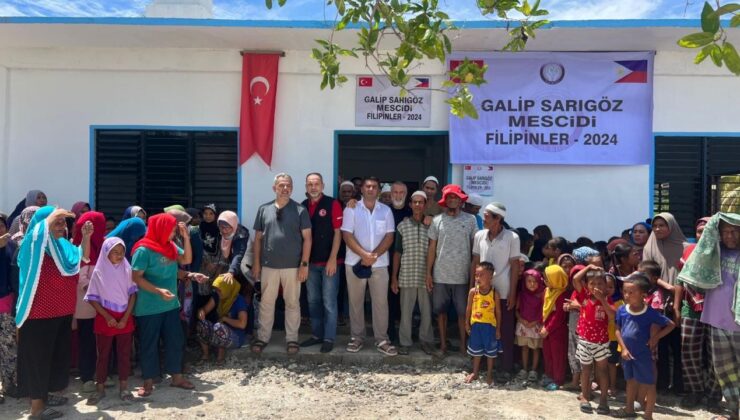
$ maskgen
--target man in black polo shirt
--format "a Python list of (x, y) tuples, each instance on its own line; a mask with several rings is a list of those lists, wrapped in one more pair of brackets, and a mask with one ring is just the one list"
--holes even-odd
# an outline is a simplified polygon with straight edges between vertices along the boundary
[(312, 228), (312, 244), (309, 262), (309, 273), (307, 283), (307, 294), (312, 332), (312, 336), (301, 344), (302, 348), (322, 343), (320, 352), (325, 353), (332, 351), (336, 335), (338, 309), (337, 300), (339, 285), (339, 278), (336, 267), (343, 262), (338, 260), (338, 253), (341, 241), (340, 228), (342, 224), (343, 213), (339, 201), (323, 194), (324, 186), (322, 175), (314, 172), (306, 175), (306, 190), (308, 199), (303, 201), (302, 205), (308, 209)]

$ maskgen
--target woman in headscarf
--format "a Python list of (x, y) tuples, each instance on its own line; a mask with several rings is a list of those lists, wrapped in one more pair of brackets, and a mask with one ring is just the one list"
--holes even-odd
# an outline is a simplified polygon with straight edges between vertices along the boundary
[(680, 281), (695, 288), (706, 290), (700, 321), (710, 327), (710, 342), (712, 369), (721, 387), (730, 412), (727, 418), (737, 420), (740, 416), (740, 215), (733, 213), (716, 213), (706, 225), (694, 251), (689, 257), (679, 276)]
[[(684, 274), (683, 271), (679, 274), (675, 296), (681, 296), (681, 338), (684, 386), (688, 394), (680, 401), (680, 406), (686, 408), (696, 408), (706, 397), (706, 406), (717, 408), (722, 399), (722, 393), (712, 366), (711, 349), (707, 344), (711, 342), (711, 326), (701, 321), (705, 298), (704, 290), (698, 290), (693, 286), (683, 283), (681, 279)], [(697, 243), (688, 245), (685, 249), (680, 264), (681, 268), (686, 263), (698, 244), (711, 217), (702, 217), (695, 222), (695, 236)]]
[(97, 358), (96, 345), (94, 330), (95, 309), (89, 303), (84, 300), (92, 275), (100, 255), (105, 237), (105, 217), (103, 213), (93, 211), (89, 211), (84, 213), (76, 220), (72, 242), (78, 246), (82, 240), (82, 227), (89, 221), (93, 227), (93, 232), (90, 238), (90, 256), (87, 261), (83, 260), (79, 271), (79, 279), (77, 285), (77, 300), (74, 316), (73, 330), (76, 326), (78, 344), (77, 359), (77, 364), (80, 374), (80, 378), (83, 384), (82, 389), (83, 393), (95, 392), (95, 370)]
[(15, 394), (16, 382), (16, 359), (17, 349), (15, 337), (16, 326), (12, 312), (15, 305), (15, 291), (12, 286), (11, 279), (13, 267), (11, 263), (16, 247), (7, 231), (6, 220), (8, 216), (0, 213), (0, 384), (2, 388), (0, 395), (0, 404), (4, 403), (4, 393)]
[[(680, 270), (679, 265), (685, 248), (688, 243), (679, 225), (671, 213), (660, 213), (652, 219), (652, 231), (643, 250), (643, 260), (653, 260), (661, 267), (661, 279), (668, 284), (670, 295), (664, 297), (664, 302), (666, 302), (665, 315), (680, 325), (680, 296), (674, 296), (677, 290), (674, 286)], [(683, 385), (681, 355), (681, 338), (680, 329), (675, 329), (660, 341), (658, 351), (658, 372), (656, 385), (658, 390), (665, 390), (672, 386), (672, 390), (677, 393), (683, 393)], [(673, 363), (668, 359), (673, 358)]]
[(113, 237), (117, 237), (123, 240), (126, 248), (125, 255), (126, 259), (130, 262), (132, 257), (131, 250), (136, 242), (140, 240), (145, 234), (147, 229), (144, 221), (138, 217), (134, 217), (123, 221), (112, 231), (106, 236), (108, 238)]
[[(218, 216), (218, 211), (216, 205), (212, 203), (205, 206), (202, 212), (203, 217), (199, 227), (204, 250), (203, 261), (203, 272), (211, 278), (214, 278), (223, 273), (217, 271), (216, 262), (217, 264), (220, 242), (221, 238), (217, 220)], [(200, 293), (210, 297), (210, 289), (206, 287), (206, 290), (201, 290)]]
[(205, 306), (198, 311), (197, 335), (202, 349), (201, 361), (208, 361), (210, 346), (217, 347), (217, 363), (223, 363), (226, 349), (240, 348), (244, 343), (246, 335), (245, 330), (248, 319), (248, 306), (243, 297), (239, 294), (240, 286), (237, 282), (228, 283), (223, 280), (223, 276), (219, 276), (213, 283), (214, 293)]
[(645, 222), (639, 222), (632, 226), (630, 235), (632, 244), (635, 246), (638, 251), (639, 255), (642, 260), (643, 257), (643, 250), (650, 236), (652, 229), (651, 225)]
[[(9, 216), (7, 220), (6, 225), (13, 223), (17, 217), (24, 209), (28, 207), (33, 206), (41, 207), (46, 206), (47, 202), (47, 196), (43, 191), (39, 190), (30, 190), (27, 194), (25, 198), (20, 201), (16, 206), (14, 210)], [(16, 232), (11, 228), (11, 234)]]
[(17, 231), (14, 233), (8, 232), (11, 236), (11, 240), (19, 247), (21, 242), (23, 239), (30, 223), (34, 215), (39, 208), (40, 207), (33, 205), (35, 206), (26, 207), (20, 214), (17, 218)]
[(71, 209), (71, 212), (74, 213), (76, 219), (79, 219), (81, 215), (91, 210), (89, 203), (83, 201), (79, 201), (75, 203), (74, 203)]
[[(177, 298), (177, 281), (189, 279), (203, 280), (184, 270), (178, 270), (178, 264), (186, 265), (191, 262), (192, 254), (187, 227), (168, 214), (159, 214), (149, 218), (149, 226), (145, 237), (134, 245), (132, 267), (134, 280), (139, 290), (134, 310), (141, 344), (140, 356), (142, 373), (144, 383), (137, 393), (141, 398), (152, 394), (154, 378), (160, 376), (159, 344), (160, 338), (164, 341), (164, 371), (172, 376), (171, 386), (186, 389), (194, 389), (194, 385), (182, 376), (182, 363), (184, 343), (183, 331), (180, 324), (180, 304)], [(184, 249), (180, 248), (172, 241), (177, 231), (184, 239)]]
[(89, 257), (89, 244), (93, 229), (92, 224), (86, 224), (81, 231), (83, 239), (81, 247), (75, 246), (65, 238), (66, 228), (65, 218), (73, 215), (68, 211), (47, 206), (39, 209), (32, 218), (18, 256), (20, 273), (16, 320), (18, 331), (18, 379), (20, 390), (31, 397), (31, 416), (38, 418), (55, 418), (61, 416), (59, 412), (48, 407), (64, 405), (68, 399), (52, 393), (62, 391), (68, 386), (71, 342), (71, 330), (72, 316), (75, 310), (77, 277), (81, 260)]
[(123, 221), (132, 218), (137, 217), (146, 222), (147, 218), (147, 214), (145, 210), (139, 206), (131, 206), (126, 208), (121, 219)]
[(534, 243), (533, 247), (529, 256), (530, 261), (537, 262), (541, 261), (545, 259), (543, 249), (547, 244), (549, 240), (553, 238), (553, 235), (548, 225), (539, 225), (533, 229), (533, 237)]
[(221, 237), (219, 248), (221, 260), (228, 265), (228, 270), (223, 276), (224, 281), (228, 283), (237, 279), (242, 284), (243, 275), (240, 268), (242, 260), (246, 251), (249, 240), (249, 232), (247, 228), (239, 224), (238, 216), (232, 211), (223, 211), (218, 218), (218, 224)]

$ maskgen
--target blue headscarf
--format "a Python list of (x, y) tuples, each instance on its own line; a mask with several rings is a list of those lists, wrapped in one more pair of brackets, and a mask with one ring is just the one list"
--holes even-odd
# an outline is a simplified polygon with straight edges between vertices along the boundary
[(17, 304), (16, 324), (19, 329), (30, 314), (39, 280), (42, 265), (45, 254), (51, 256), (59, 272), (64, 276), (71, 276), (79, 273), (81, 254), (81, 248), (74, 245), (63, 237), (55, 238), (51, 235), (46, 219), (56, 209), (51, 206), (45, 206), (36, 211), (30, 223), (18, 254), (19, 280), (19, 294)]
[(138, 217), (133, 217), (122, 221), (117, 227), (106, 236), (106, 238), (117, 237), (123, 240), (126, 248), (126, 259), (131, 262), (131, 250), (136, 242), (145, 235), (147, 228), (145, 222)]
[(594, 256), (600, 255), (600, 252), (596, 250), (589, 247), (584, 246), (573, 250), (572, 254), (577, 264), (581, 264), (585, 265), (588, 258)]

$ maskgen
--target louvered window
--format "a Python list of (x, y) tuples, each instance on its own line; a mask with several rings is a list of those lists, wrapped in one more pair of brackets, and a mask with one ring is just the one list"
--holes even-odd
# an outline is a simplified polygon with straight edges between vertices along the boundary
[(237, 210), (238, 185), (237, 176), (237, 133), (233, 131), (200, 131), (100, 129), (95, 131), (95, 208), (118, 219), (126, 207), (135, 204), (141, 205), (151, 214), (160, 213), (163, 207), (173, 204), (180, 204), (186, 207), (200, 207), (214, 201), (220, 208)]

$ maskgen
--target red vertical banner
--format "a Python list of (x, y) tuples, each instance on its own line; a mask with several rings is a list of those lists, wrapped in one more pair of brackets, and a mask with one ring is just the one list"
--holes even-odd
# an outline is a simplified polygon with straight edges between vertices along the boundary
[(260, 156), (267, 165), (271, 166), (273, 148), (274, 122), (278, 73), (278, 64), (280, 56), (276, 54), (255, 54), (243, 53), (240, 124), (239, 132), (240, 138), (239, 165), (243, 164), (255, 153)]

